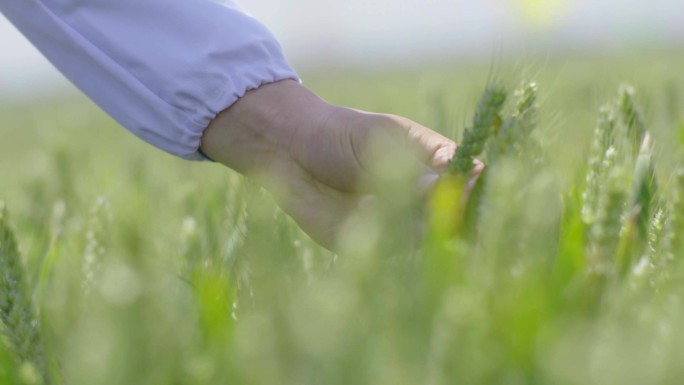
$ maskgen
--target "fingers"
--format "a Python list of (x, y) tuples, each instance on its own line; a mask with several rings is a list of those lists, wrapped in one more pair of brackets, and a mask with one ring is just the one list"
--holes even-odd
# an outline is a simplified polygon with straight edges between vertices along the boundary
[(474, 159), (473, 162), (474, 166), (472, 170), (471, 171), (471, 176), (475, 176), (479, 175), (484, 171), (485, 167), (484, 163), (477, 159)]
[(435, 170), (444, 171), (457, 150), (457, 146), (455, 142), (430, 129), (411, 121), (405, 120), (403, 125), (406, 129), (410, 147), (419, 154), (419, 158), (427, 165)]
[[(407, 144), (421, 161), (432, 169), (441, 173), (445, 170), (458, 149), (458, 145), (452, 140), (428, 128), (406, 118), (390, 115), (389, 118), (396, 123), (395, 127), (399, 127), (401, 132), (406, 135)], [(484, 163), (477, 159), (473, 159), (474, 166), (471, 172), (471, 176), (477, 176), (483, 171), (485, 167)]]
[(400, 116), (392, 115), (375, 115), (379, 126), (393, 133), (411, 152), (416, 157), (424, 164), (433, 169), (443, 171), (447, 167), (450, 160), (455, 153), (457, 146), (454, 141), (436, 132), (409, 119)]

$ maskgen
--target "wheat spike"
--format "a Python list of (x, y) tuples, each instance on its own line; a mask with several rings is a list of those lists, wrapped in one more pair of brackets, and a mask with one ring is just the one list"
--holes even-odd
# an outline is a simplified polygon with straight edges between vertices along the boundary
[(639, 152), (640, 145), (644, 140), (646, 133), (646, 127), (641, 113), (638, 108), (634, 99), (635, 91), (633, 87), (628, 85), (623, 85), (619, 90), (617, 105), (619, 109), (622, 123), (626, 129), (627, 138), (631, 146), (631, 150), (635, 153)]
[(501, 120), (500, 113), (506, 100), (507, 95), (505, 89), (501, 86), (497, 84), (491, 84), (487, 88), (481, 98), (474, 116), (472, 128), (464, 130), (463, 138), (453, 160), (449, 163), (449, 171), (466, 175), (473, 169), (473, 160), (483, 152), (486, 143), (493, 133), (501, 124)]
[(529, 143), (530, 135), (536, 126), (537, 114), (537, 104), (536, 104), (538, 92), (536, 83), (527, 83), (516, 91), (515, 95), (517, 98), (515, 110), (513, 111), (512, 116), (505, 120), (500, 129), (496, 134), (494, 139), (491, 143), (487, 153), (490, 164), (495, 163), (501, 157), (513, 152), (519, 155), (525, 154), (529, 148)]
[(592, 144), (592, 152), (589, 164), (589, 169), (586, 176), (585, 187), (582, 196), (583, 203), (582, 210), (582, 217), (585, 223), (590, 224), (596, 220), (598, 202), (602, 183), (605, 177), (609, 167), (606, 161), (607, 154), (617, 151), (612, 147), (614, 139), (615, 121), (614, 112), (610, 106), (605, 106), (600, 109), (599, 114), (598, 122), (594, 131), (594, 136)]
[(8, 222), (8, 216), (4, 203), (0, 202), (0, 319), (2, 323), (2, 331), (11, 345), (10, 347), (18, 363), (29, 363), (44, 375), (46, 369), (39, 330), (39, 326), (28, 290), (16, 240)]

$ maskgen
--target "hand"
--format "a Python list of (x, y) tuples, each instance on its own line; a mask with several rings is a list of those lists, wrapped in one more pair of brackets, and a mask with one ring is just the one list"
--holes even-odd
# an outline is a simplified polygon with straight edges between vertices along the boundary
[(445, 169), (456, 149), (456, 144), (451, 140), (406, 118), (393, 115), (368, 113), (329, 104), (295, 81), (288, 80), (262, 86), (250, 92), (216, 117), (205, 131), (202, 140), (202, 150), (213, 159), (257, 181), (272, 192), (281, 207), (315, 240), (327, 248), (334, 248), (339, 229), (351, 212), (357, 208), (362, 198), (371, 192), (363, 189), (361, 181), (372, 179), (370, 143), (379, 142), (406, 152), (406, 157), (413, 157), (421, 164), (428, 179), (436, 180), (439, 172)]

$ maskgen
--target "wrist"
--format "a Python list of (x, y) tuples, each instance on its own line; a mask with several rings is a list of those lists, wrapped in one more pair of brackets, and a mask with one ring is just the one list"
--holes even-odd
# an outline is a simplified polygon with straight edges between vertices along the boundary
[(218, 114), (205, 131), (202, 140), (202, 150), (213, 159), (237, 171), (249, 176), (259, 176), (276, 172), (283, 162), (296, 162), (301, 143), (306, 142), (306, 137), (319, 128), (334, 107), (329, 104), (295, 81), (287, 80), (261, 86), (249, 92), (230, 107)]

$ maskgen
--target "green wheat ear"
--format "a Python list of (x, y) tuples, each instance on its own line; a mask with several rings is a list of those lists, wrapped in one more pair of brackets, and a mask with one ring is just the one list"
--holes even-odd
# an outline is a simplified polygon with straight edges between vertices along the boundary
[(610, 163), (606, 157), (609, 154), (613, 154), (616, 150), (612, 147), (615, 140), (615, 116), (614, 111), (610, 105), (600, 108), (598, 120), (594, 133), (588, 171), (586, 177), (584, 190), (582, 194), (582, 219), (587, 224), (591, 224), (596, 220), (598, 207), (597, 208), (602, 185), (605, 179)]
[(86, 242), (83, 256), (82, 269), (82, 279), (81, 283), (82, 289), (86, 294), (90, 292), (96, 277), (99, 272), (103, 259), (106, 253), (106, 243), (107, 227), (111, 213), (107, 199), (103, 197), (99, 197), (91, 211), (88, 228), (86, 235)]
[(623, 124), (626, 129), (627, 139), (634, 154), (638, 153), (642, 142), (646, 134), (646, 127), (641, 112), (640, 112), (634, 99), (635, 91), (633, 87), (628, 85), (624, 85), (620, 87), (618, 95), (617, 106), (620, 112), (621, 123)]
[(501, 118), (500, 114), (507, 97), (506, 90), (500, 85), (495, 83), (489, 85), (480, 99), (475, 115), (474, 115), (472, 128), (465, 130), (463, 136), (462, 140), (457, 151), (448, 168), (450, 172), (463, 175), (467, 175), (474, 167), (473, 160), (482, 153), (488, 140), (501, 125)]
[(639, 211), (637, 221), (639, 235), (644, 241), (648, 236), (648, 229), (652, 215), (652, 208), (654, 200), (656, 196), (657, 185), (652, 157), (651, 139), (649, 134), (645, 132), (635, 167), (633, 184), (630, 199), (630, 206)]
[(20, 259), (17, 243), (8, 222), (8, 215), (4, 203), (0, 201), (0, 317), (3, 333), (10, 345), (9, 347), (18, 363), (32, 366), (41, 373), (45, 375), (45, 366), (39, 330), (39, 324), (35, 315)]
[(516, 107), (512, 117), (519, 123), (515, 126), (516, 131), (513, 136), (520, 141), (526, 140), (535, 128), (537, 121), (537, 112), (538, 108), (537, 104), (538, 94), (538, 88), (536, 83), (532, 82), (526, 84), (515, 92), (515, 96), (517, 97)]
[(644, 251), (648, 244), (649, 231), (653, 214), (653, 208), (657, 190), (657, 186), (652, 158), (652, 153), (650, 136), (646, 133), (634, 169), (632, 182), (620, 237), (620, 242), (615, 264), (620, 275), (624, 276), (634, 264)]
[(591, 273), (597, 275), (606, 275), (611, 269), (610, 265), (618, 246), (622, 224), (622, 219), (625, 201), (627, 197), (625, 182), (627, 178), (625, 170), (615, 164), (617, 154), (614, 148), (610, 147), (605, 154), (602, 167), (605, 179), (596, 194), (595, 218), (590, 224), (588, 236), (588, 251)]
[(512, 152), (521, 155), (525, 153), (528, 148), (530, 136), (537, 124), (537, 107), (538, 89), (536, 83), (530, 81), (514, 92), (517, 99), (515, 109), (510, 117), (506, 119), (491, 143), (487, 155), (491, 164), (501, 157)]

